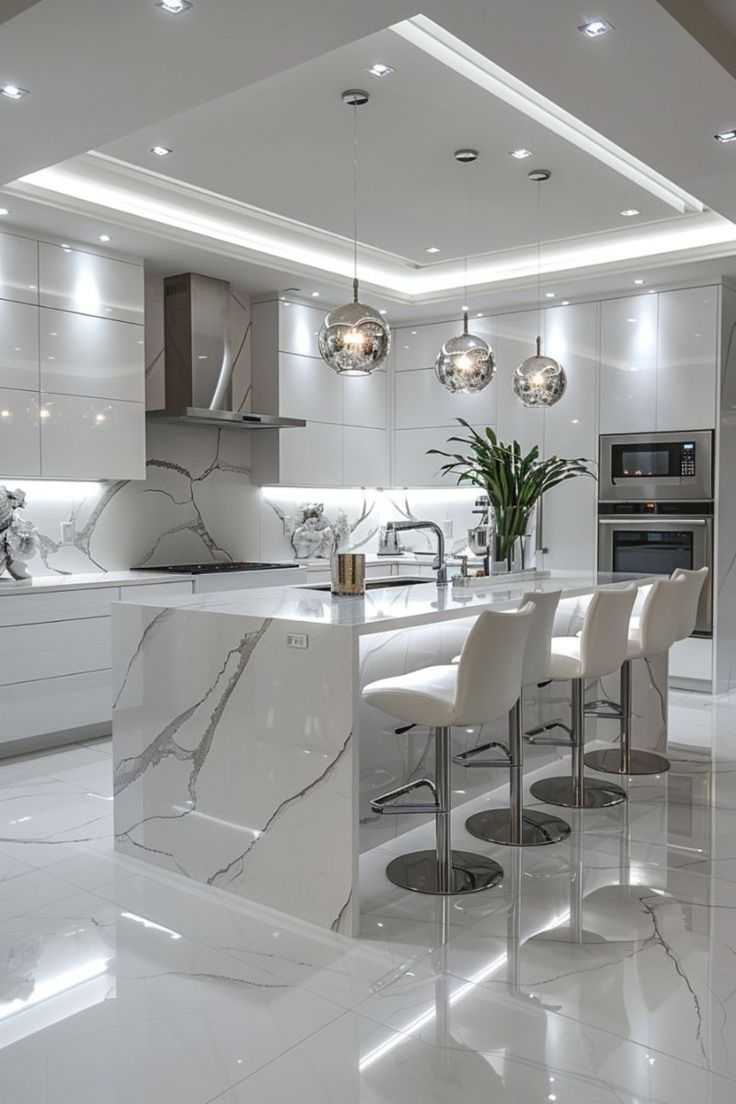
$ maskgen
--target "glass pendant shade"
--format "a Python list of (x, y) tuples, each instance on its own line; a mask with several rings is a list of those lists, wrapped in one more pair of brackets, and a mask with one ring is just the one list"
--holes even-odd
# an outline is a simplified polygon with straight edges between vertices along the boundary
[(435, 368), (438, 381), (452, 393), (465, 394), (477, 392), (485, 388), (494, 378), (496, 367), (492, 350), (484, 338), (468, 333), (468, 315), (465, 311), (463, 333), (444, 342), (436, 359)]
[(541, 338), (536, 338), (536, 354), (525, 359), (516, 370), (512, 378), (512, 388), (515, 395), (525, 407), (552, 407), (564, 396), (567, 384), (566, 374), (563, 368), (556, 360), (541, 353)]
[(338, 374), (353, 376), (366, 376), (384, 365), (390, 352), (391, 341), (390, 330), (379, 313), (371, 307), (357, 302), (358, 286), (357, 279), (354, 283), (354, 301), (329, 312), (319, 332), (319, 347), (322, 358)]

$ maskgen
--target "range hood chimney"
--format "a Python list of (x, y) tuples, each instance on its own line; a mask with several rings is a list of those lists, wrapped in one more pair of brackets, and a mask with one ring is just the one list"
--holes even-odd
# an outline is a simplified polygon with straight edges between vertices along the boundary
[(214, 427), (251, 429), (275, 429), (306, 426), (305, 420), (236, 411), (233, 407), (233, 353), (229, 343), (228, 326), (231, 295), (229, 282), (191, 273), (164, 278), (165, 382), (165, 409), (147, 411), (146, 418), (152, 421)]

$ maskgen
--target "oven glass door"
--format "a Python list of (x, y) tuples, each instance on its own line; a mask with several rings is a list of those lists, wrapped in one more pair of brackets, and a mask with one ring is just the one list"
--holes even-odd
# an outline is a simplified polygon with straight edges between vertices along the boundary
[(650, 529), (643, 526), (639, 529), (613, 529), (611, 537), (612, 571), (617, 572), (670, 575), (676, 568), (694, 569), (694, 533), (692, 529), (670, 530)]

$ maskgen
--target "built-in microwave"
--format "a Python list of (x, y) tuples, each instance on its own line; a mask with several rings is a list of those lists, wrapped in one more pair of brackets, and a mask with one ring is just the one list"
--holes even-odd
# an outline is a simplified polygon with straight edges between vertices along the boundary
[(600, 440), (599, 473), (599, 502), (666, 501), (670, 500), (705, 501), (713, 499), (713, 432), (705, 431), (637, 434), (601, 435)]

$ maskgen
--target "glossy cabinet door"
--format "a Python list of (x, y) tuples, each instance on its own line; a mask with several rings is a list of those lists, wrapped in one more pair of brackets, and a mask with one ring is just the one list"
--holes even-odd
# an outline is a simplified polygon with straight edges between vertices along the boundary
[(378, 370), (366, 377), (342, 377), (340, 381), (342, 392), (342, 420), (344, 425), (369, 427), (385, 430), (387, 426), (387, 371)]
[(600, 345), (601, 351), (600, 430), (601, 434), (656, 431), (657, 427), (657, 353), (658, 331), (658, 296), (646, 294), (633, 297), (601, 302), (601, 328)]
[(471, 423), (492, 425), (496, 424), (497, 384), (495, 380), (480, 392), (469, 394), (452, 394), (438, 381), (434, 368), (397, 373), (395, 380), (395, 424), (397, 429), (428, 427), (450, 427), (454, 430), (459, 430), (457, 419), (462, 418)]
[(340, 377), (319, 357), (303, 356), (280, 352), (279, 357), (279, 396), (278, 413), (282, 416), (340, 424), (342, 411), (342, 390)]
[[(342, 482), (342, 425), (316, 422), (308, 422), (307, 427), (284, 430), (276, 432), (278, 456), (277, 482), (285, 485), (339, 487)], [(260, 445), (260, 441), (256, 440), (253, 445)], [(261, 431), (253, 437), (260, 438)]]
[(40, 356), (41, 390), (54, 393), (107, 398), (143, 402), (145, 398), (144, 328), (138, 325), (69, 312), (40, 308)]
[[(499, 438), (505, 443), (517, 440), (525, 453), (536, 444), (543, 444), (544, 414), (543, 409), (523, 407), (512, 391), (512, 376), (519, 364), (527, 357), (534, 354), (539, 322), (537, 310), (497, 316), (495, 348), (498, 366), (495, 384), (497, 391), (497, 429)], [(541, 322), (544, 327), (544, 315)]]
[[(394, 435), (394, 460), (392, 485), (399, 487), (455, 487), (457, 483), (456, 477), (442, 475), (439, 470), (444, 461), (444, 457), (427, 454), (428, 450), (434, 448), (448, 451), (452, 450), (463, 451), (459, 446), (448, 445), (448, 438), (458, 432), (464, 434), (462, 427), (449, 427), (397, 430)], [(485, 433), (485, 425), (472, 427), (480, 433)]]
[(354, 426), (344, 426), (342, 430), (343, 437), (342, 442), (343, 465), (342, 472), (342, 485), (349, 487), (384, 487), (388, 480), (388, 466), (387, 462), (388, 436), (386, 430)]
[(0, 300), (0, 388), (11, 388), (38, 392), (39, 388), (38, 311), (36, 307), (28, 304)]
[(718, 339), (718, 289), (714, 287), (701, 287), (661, 293), (659, 297), (659, 325), (656, 417), (658, 431), (710, 429), (716, 427)]
[(145, 421), (143, 404), (98, 398), (42, 393), (40, 414), (41, 426), (41, 475), (47, 477), (85, 480), (116, 479), (145, 479)]
[(396, 371), (412, 370), (433, 368), (438, 354), (444, 341), (462, 332), (462, 319), (410, 327), (402, 327), (393, 331), (394, 356)]
[(40, 458), (39, 397), (36, 392), (0, 388), (0, 476), (32, 477), (41, 475)]
[(39, 246), (39, 305), (95, 316), (140, 324), (144, 323), (143, 267), (139, 265), (75, 249), (63, 249), (59, 246), (41, 242)]
[(298, 303), (282, 303), (278, 304), (278, 348), (280, 352), (292, 353), (301, 356), (320, 357), (318, 338), (318, 334), (327, 313), (326, 309)]
[(38, 303), (38, 244), (35, 240), (11, 234), (1, 233), (0, 238), (0, 299), (33, 304)]
[[(553, 308), (546, 311), (545, 328), (545, 350), (563, 365), (567, 378), (567, 388), (562, 400), (544, 411), (544, 455), (571, 458), (582, 457), (596, 462), (598, 449), (598, 304), (589, 303)], [(543, 545), (549, 549), (544, 561), (545, 568), (590, 571), (595, 569), (597, 537), (597, 484), (594, 478), (580, 477), (566, 482), (548, 492), (544, 500), (542, 531)]]

